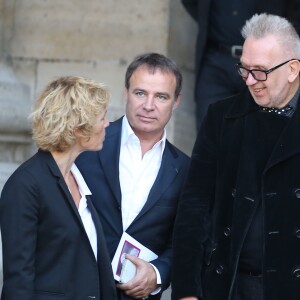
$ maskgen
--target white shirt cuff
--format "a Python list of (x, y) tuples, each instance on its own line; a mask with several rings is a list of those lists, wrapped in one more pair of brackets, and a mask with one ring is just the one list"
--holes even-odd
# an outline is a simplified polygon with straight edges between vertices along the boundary
[[(154, 265), (150, 263), (151, 265), (154, 269), (156, 273), (157, 280), (157, 284), (159, 284), (160, 286), (161, 282), (161, 278), (160, 274), (158, 270)], [(155, 295), (159, 293), (161, 291), (161, 287), (159, 287), (157, 288), (150, 293), (151, 295)]]

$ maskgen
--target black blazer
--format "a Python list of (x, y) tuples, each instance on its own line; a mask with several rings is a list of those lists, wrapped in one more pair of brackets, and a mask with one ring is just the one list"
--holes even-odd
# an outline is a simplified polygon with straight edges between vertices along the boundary
[[(187, 156), (167, 141), (163, 155), (162, 162), (158, 175), (151, 190), (146, 203), (139, 214), (126, 231), (130, 235), (157, 254), (159, 258), (151, 262), (156, 266), (160, 273), (162, 281), (162, 290), (166, 289), (170, 283), (171, 261), (171, 238), (178, 200), (181, 189), (186, 176), (189, 160)], [(101, 218), (106, 239), (111, 258), (112, 259), (117, 247), (123, 231), (122, 225), (121, 204), (121, 192), (119, 178), (119, 159), (121, 136), (122, 118), (110, 124), (106, 131), (106, 137), (103, 149), (97, 152), (85, 152), (78, 157), (76, 164), (82, 173), (92, 193), (92, 200)], [(159, 299), (161, 295), (157, 295), (150, 299)]]
[(2, 235), (4, 282), (1, 300), (53, 300), (57, 299), (64, 300), (116, 299), (116, 292), (109, 257), (104, 240), (101, 223), (90, 200), (87, 199), (96, 228), (98, 241), (98, 263), (96, 260), (76, 206), (66, 185), (62, 175), (50, 152), (39, 151), (33, 157), (19, 167), (6, 183), (1, 194), (0, 205), (0, 222)]

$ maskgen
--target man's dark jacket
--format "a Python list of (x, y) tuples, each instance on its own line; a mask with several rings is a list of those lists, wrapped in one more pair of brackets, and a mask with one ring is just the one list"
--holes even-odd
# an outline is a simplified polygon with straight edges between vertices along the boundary
[(243, 134), (253, 135), (261, 129), (254, 124), (250, 127), (246, 121), (250, 113), (258, 108), (248, 91), (243, 95), (238, 95), (226, 100), (211, 105), (198, 137), (192, 154), (191, 167), (179, 206), (174, 232), (174, 258), (172, 286), (173, 292), (172, 299), (195, 294), (205, 300), (231, 299), (235, 288), (234, 284), (237, 273), (238, 261), (245, 236), (252, 220), (259, 201), (262, 201), (264, 218), (263, 273), (265, 300), (279, 300), (283, 299), (296, 300), (300, 297), (300, 110), (299, 104), (293, 116), (289, 119), (272, 152), (260, 178), (261, 188), (258, 192), (253, 191), (251, 181), (248, 177), (253, 164), (251, 157), (256, 156), (257, 146), (255, 142), (242, 152)]
[[(189, 162), (189, 158), (182, 152), (166, 140), (166, 145), (163, 155), (160, 169), (156, 179), (151, 189), (145, 205), (126, 231), (130, 235), (145, 246), (157, 254), (159, 258), (151, 262), (160, 272), (162, 283), (162, 291), (169, 286), (171, 273), (171, 241), (175, 216), (179, 197), (187, 172)], [(121, 209), (121, 193), (119, 177), (119, 162), (122, 122), (122, 118), (110, 124), (106, 131), (106, 137), (103, 149), (97, 152), (86, 152), (79, 156), (76, 164), (82, 173), (92, 193), (92, 200), (98, 212), (101, 219), (108, 248), (112, 260), (123, 232)], [(149, 299), (160, 299), (161, 293), (154, 296), (150, 296)], [(130, 299), (122, 293), (122, 299)]]

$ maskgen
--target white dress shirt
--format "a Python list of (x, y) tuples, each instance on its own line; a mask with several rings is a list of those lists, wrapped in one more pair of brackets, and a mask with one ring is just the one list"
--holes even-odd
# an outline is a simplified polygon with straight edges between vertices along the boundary
[[(123, 117), (119, 166), (119, 176), (122, 198), (121, 204), (122, 212), (123, 231), (126, 231), (129, 226), (139, 213), (145, 204), (147, 200), (150, 191), (153, 185), (159, 171), (166, 142), (166, 129), (164, 132), (162, 139), (156, 143), (153, 147), (142, 156), (142, 151), (139, 139), (135, 134), (129, 124), (126, 116)], [(153, 264), (157, 277), (157, 284), (161, 284), (161, 278), (159, 272)], [(151, 294), (155, 294), (159, 292), (160, 288), (152, 292)]]
[(163, 138), (159, 141), (148, 151), (147, 151), (142, 158), (142, 152), (140, 142), (138, 138), (134, 133), (128, 122), (128, 121), (125, 115), (123, 119), (122, 129), (120, 155), (119, 166), (119, 177), (122, 196), (122, 214), (123, 230), (125, 231), (140, 212), (147, 200), (150, 190), (152, 187), (156, 178), (160, 167), (167, 134), (164, 132)]
[(87, 205), (87, 201), (86, 197), (87, 195), (91, 195), (91, 193), (87, 185), (80, 172), (75, 164), (73, 164), (71, 168), (71, 171), (77, 183), (81, 197), (78, 208), (78, 211), (83, 223), (86, 232), (96, 259), (97, 261), (97, 235), (95, 226), (92, 218), (91, 213)]

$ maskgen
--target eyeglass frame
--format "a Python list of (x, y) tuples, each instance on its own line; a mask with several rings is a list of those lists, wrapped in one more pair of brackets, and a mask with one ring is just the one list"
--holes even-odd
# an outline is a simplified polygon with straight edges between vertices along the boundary
[[(253, 78), (257, 81), (266, 81), (268, 78), (268, 74), (269, 74), (275, 70), (286, 64), (291, 61), (295, 60), (300, 61), (299, 59), (292, 59), (288, 60), (267, 70), (255, 69), (248, 69), (244, 67), (243, 67), (241, 63), (238, 63), (235, 65), (238, 70), (238, 74), (243, 78), (248, 80), (249, 74), (251, 74)], [(266, 74), (266, 79), (262, 80), (261, 79), (257, 79), (253, 72), (254, 71), (258, 71)], [(243, 69), (247, 71), (248, 73), (247, 77), (243, 77), (241, 73), (240, 74), (239, 69)]]

